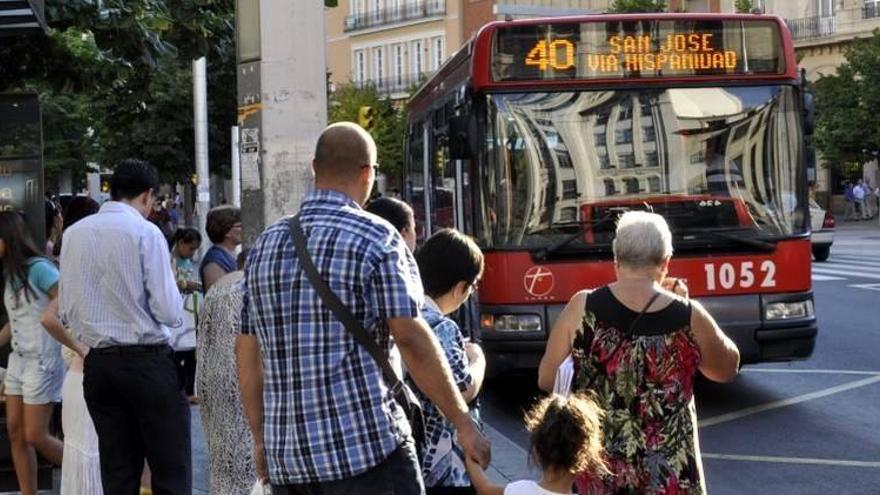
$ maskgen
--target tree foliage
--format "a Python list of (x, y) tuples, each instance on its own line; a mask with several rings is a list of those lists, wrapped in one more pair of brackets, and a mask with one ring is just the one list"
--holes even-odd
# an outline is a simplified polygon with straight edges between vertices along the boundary
[(873, 154), (880, 150), (880, 121), (877, 117), (880, 113), (880, 31), (876, 31), (871, 38), (854, 43), (845, 54), (846, 61), (838, 67), (836, 74), (822, 76), (815, 82), (816, 106), (817, 117), (816, 121), (815, 142), (825, 161), (827, 166), (842, 168), (873, 158)]
[(751, 12), (753, 5), (752, 0), (735, 0), (735, 8), (736, 12), (741, 13), (747, 13)]
[(608, 12), (617, 13), (629, 13), (662, 12), (666, 10), (666, 0), (614, 0)]
[(193, 174), (194, 138), (192, 115), (192, 85), (191, 60), (206, 55), (208, 64), (209, 159), (213, 171), (229, 167), (229, 127), (235, 123), (236, 103), (234, 25), (234, 0), (68, 0), (49, 3), (46, 7), (49, 36), (17, 37), (0, 44), (0, 91), (33, 91), (41, 95), (44, 129), (44, 149), (49, 179), (62, 170), (82, 172), (90, 161), (110, 168), (122, 158), (134, 156), (152, 161), (167, 181), (181, 180)]
[(405, 115), (402, 107), (387, 97), (382, 97), (375, 87), (367, 86), (360, 88), (352, 84), (339, 86), (329, 97), (328, 119), (330, 123), (345, 121), (358, 122), (358, 110), (364, 106), (372, 107), (375, 112), (375, 126), (369, 131), (376, 142), (378, 153), (378, 160), (381, 165), (381, 172), (390, 177), (399, 177), (402, 173), (404, 158)]

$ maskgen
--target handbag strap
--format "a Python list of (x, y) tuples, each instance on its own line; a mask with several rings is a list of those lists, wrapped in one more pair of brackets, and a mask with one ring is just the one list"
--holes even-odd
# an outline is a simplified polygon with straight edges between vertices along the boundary
[(658, 292), (651, 297), (645, 306), (632, 322), (627, 331), (626, 335), (632, 336), (636, 325), (645, 314), (650, 307), (657, 299), (661, 294)]
[(364, 328), (361, 323), (332, 290), (318, 271), (307, 249), (306, 239), (297, 214), (288, 220), (289, 227), (300, 265), (323, 302), (343, 325), (352, 337), (369, 353), (380, 368), (387, 385), (396, 397), (403, 388), (403, 383), (388, 361), (386, 354), (382, 351), (376, 342)]

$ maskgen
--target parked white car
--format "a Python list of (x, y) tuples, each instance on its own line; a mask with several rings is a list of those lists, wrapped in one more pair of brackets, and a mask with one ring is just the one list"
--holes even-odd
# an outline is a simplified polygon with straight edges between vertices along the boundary
[(833, 216), (818, 205), (815, 200), (810, 198), (810, 213), (812, 234), (811, 238), (812, 246), (812, 251), (815, 261), (820, 262), (826, 261), (830, 254), (830, 249), (833, 243), (833, 236), (836, 225), (836, 221)]

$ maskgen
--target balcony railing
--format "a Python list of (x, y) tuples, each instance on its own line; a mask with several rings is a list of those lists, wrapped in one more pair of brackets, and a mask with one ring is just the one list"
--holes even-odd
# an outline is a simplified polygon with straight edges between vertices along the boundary
[(830, 36), (836, 33), (837, 29), (836, 17), (833, 16), (823, 17), (816, 16), (796, 19), (786, 19), (786, 22), (792, 34), (793, 39), (798, 40)]
[(430, 17), (445, 15), (446, 11), (445, 0), (423, 0), (421, 1), (411, 1), (399, 4), (398, 6), (379, 10), (374, 10), (354, 15), (347, 16), (345, 20), (344, 31), (347, 32)]
[(423, 74), (405, 74), (401, 75), (380, 79), (373, 79), (362, 81), (356, 81), (355, 86), (360, 88), (372, 86), (376, 88), (379, 93), (387, 95), (405, 93), (423, 81), (427, 76)]

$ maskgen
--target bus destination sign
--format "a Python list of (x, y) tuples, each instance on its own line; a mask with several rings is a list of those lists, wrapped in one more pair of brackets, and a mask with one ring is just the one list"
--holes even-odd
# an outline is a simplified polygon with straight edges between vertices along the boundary
[(747, 22), (719, 21), (635, 21), (624, 23), (562, 23), (516, 26), (499, 30), (496, 37), (492, 63), (493, 79), (499, 81), (590, 79), (612, 79), (642, 77), (678, 77), (722, 75), (773, 75), (783, 73), (785, 68), (778, 25), (768, 21)]

